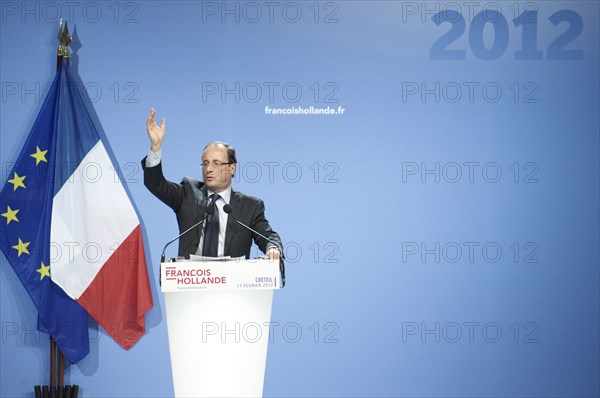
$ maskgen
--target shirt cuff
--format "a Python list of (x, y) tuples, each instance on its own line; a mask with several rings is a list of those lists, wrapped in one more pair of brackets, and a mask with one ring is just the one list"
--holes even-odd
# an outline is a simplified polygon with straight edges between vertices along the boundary
[(154, 152), (150, 149), (146, 158), (145, 165), (148, 168), (154, 167), (160, 164), (161, 160), (161, 149), (160, 149), (156, 152)]
[(270, 244), (266, 247), (265, 254), (268, 250), (269, 252), (269, 249), (273, 248), (277, 249), (281, 254), (281, 252), (280, 248), (276, 245), (272, 244)]

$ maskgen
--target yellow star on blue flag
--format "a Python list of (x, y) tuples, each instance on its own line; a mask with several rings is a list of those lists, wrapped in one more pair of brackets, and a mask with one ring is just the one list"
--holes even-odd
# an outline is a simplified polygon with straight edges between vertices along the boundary
[(20, 237), (18, 240), (18, 244), (13, 246), (12, 247), (12, 248), (17, 250), (18, 252), (18, 257), (20, 257), (23, 253), (28, 254), (30, 254), (28, 250), (28, 245), (29, 247), (30, 242), (23, 242)]
[(39, 274), (40, 272), (40, 280), (43, 280), (44, 277), (50, 277), (50, 268), (49, 264), (47, 267), (42, 261), (40, 268), (36, 270)]
[(13, 184), (13, 191), (16, 191), (18, 187), (26, 188), (23, 182), (26, 177), (26, 175), (22, 176), (19, 176), (15, 171), (13, 179), (8, 180), (9, 183)]
[(11, 206), (7, 206), (7, 210), (6, 212), (1, 214), (1, 216), (5, 217), (7, 219), (6, 222), (7, 226), (12, 221), (19, 222), (19, 221), (16, 216), (16, 215), (19, 211), (19, 209), (13, 210), (9, 207)]
[(36, 147), (36, 153), (29, 155), (32, 157), (36, 159), (36, 166), (41, 162), (47, 162), (47, 160), (45, 157), (45, 156), (48, 151), (49, 150), (46, 150), (42, 151), (37, 145)]

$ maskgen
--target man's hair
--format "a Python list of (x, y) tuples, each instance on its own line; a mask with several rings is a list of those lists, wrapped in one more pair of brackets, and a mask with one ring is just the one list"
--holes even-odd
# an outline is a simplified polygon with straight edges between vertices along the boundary
[(226, 148), (228, 157), (228, 163), (237, 164), (237, 160), (235, 148), (229, 144), (225, 143), (221, 141), (212, 141), (206, 145), (203, 151), (207, 149), (210, 146), (221, 146), (225, 148)]

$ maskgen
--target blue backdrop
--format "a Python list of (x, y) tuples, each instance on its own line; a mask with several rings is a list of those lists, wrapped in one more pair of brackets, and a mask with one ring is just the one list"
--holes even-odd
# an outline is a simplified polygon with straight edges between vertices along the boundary
[[(91, 321), (91, 354), (67, 369), (66, 382), (80, 385), (84, 397), (164, 397), (173, 395), (164, 308), (157, 278), (159, 250), (177, 231), (174, 214), (143, 187), (140, 161), (150, 147), (144, 124), (151, 106), (168, 121), (163, 160), (166, 175), (177, 182), (183, 176), (200, 176), (200, 152), (208, 140), (222, 140), (236, 145), (239, 163), (234, 188), (265, 199), (268, 218), (286, 243), (288, 286), (275, 294), (265, 386), (265, 396), (599, 396), (599, 383), (599, 70), (600, 4), (596, 1), (425, 2), (421, 1), (109, 1), (1, 1), (1, 135), (0, 150), (3, 184), (33, 123), (54, 74), (58, 17), (67, 18), (74, 36), (74, 64), (114, 152), (144, 225), (155, 307), (147, 316), (147, 334), (127, 353)], [(35, 308), (4, 257), (0, 258), (0, 396), (33, 396), (33, 384), (48, 384), (47, 336), (37, 333)], [(336, 114), (310, 114), (327, 108)]]

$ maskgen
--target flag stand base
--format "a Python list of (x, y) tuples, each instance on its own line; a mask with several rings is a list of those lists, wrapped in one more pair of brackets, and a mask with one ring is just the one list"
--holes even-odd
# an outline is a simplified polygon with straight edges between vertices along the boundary
[(41, 386), (38, 385), (34, 387), (34, 394), (35, 398), (78, 398), (79, 385), (68, 385), (63, 387), (59, 387)]
[(50, 385), (41, 386), (39, 385), (34, 386), (34, 398), (78, 398), (79, 385), (64, 385), (64, 367), (65, 358), (52, 337), (50, 337)]

